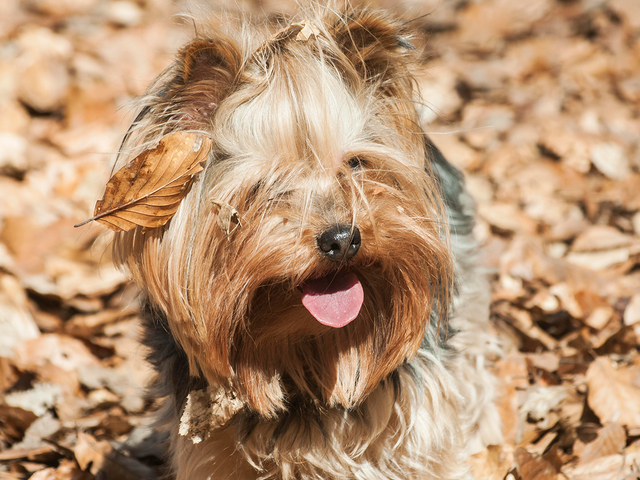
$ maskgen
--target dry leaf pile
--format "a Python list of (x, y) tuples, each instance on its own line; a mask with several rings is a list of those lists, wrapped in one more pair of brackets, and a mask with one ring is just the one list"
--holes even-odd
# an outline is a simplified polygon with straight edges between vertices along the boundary
[[(403, 2), (401, 12), (432, 13), (416, 22), (429, 37), (424, 50), (425, 67), (416, 73), (425, 102), (422, 115), (426, 131), (451, 161), (466, 171), (468, 187), (478, 203), (477, 237), (485, 251), (484, 261), (492, 286), (492, 321), (505, 353), (492, 367), (501, 384), (499, 403), (506, 442), (474, 455), (472, 468), (477, 478), (497, 480), (638, 480), (640, 473), (640, 3), (634, 0), (428, 1)], [(170, 0), (1, 0), (0, 5), (0, 479), (68, 480), (157, 478), (161, 465), (157, 439), (150, 435), (146, 414), (158, 406), (143, 396), (148, 376), (137, 341), (136, 292), (111, 264), (108, 231), (97, 223), (74, 230), (73, 225), (92, 216), (95, 202), (109, 178), (113, 154), (131, 119), (127, 106), (170, 61), (192, 30), (172, 16), (184, 8)], [(251, 2), (257, 14), (272, 12), (275, 4)], [(230, 211), (228, 229), (240, 221)], [(194, 163), (182, 167), (193, 173)], [(395, 0), (380, 3), (393, 8)]]

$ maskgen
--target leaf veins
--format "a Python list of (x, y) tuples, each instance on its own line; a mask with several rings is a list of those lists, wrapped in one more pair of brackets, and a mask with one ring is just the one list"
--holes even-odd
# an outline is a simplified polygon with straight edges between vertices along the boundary
[(205, 161), (212, 143), (210, 139), (198, 134), (183, 132), (176, 132), (163, 137), (155, 148), (146, 150), (114, 174), (108, 182), (103, 198), (96, 203), (93, 218), (75, 226), (80, 226), (95, 220), (115, 231), (128, 231), (137, 226), (148, 228), (155, 228), (166, 224), (176, 212), (192, 181), (194, 175), (203, 170), (201, 162)]

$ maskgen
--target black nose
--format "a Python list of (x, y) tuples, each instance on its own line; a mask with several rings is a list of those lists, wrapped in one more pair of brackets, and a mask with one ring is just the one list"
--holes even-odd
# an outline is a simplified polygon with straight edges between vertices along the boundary
[(337, 225), (322, 233), (317, 239), (319, 249), (328, 259), (337, 262), (343, 262), (348, 260), (354, 256), (359, 250), (361, 243), (361, 236), (358, 228), (350, 225)]

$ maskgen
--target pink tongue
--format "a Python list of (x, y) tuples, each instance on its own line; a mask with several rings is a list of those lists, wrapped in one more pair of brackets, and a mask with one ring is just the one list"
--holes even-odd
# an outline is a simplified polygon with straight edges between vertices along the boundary
[(355, 274), (351, 272), (327, 275), (321, 278), (309, 281), (302, 285), (303, 292), (302, 302), (306, 309), (322, 324), (336, 328), (343, 327), (356, 318), (362, 306), (364, 297), (362, 285)]

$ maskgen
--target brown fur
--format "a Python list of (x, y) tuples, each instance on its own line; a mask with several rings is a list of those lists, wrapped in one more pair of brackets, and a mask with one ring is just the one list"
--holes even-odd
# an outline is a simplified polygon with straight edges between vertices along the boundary
[[(486, 315), (465, 321), (473, 339), (459, 342), (461, 349), (478, 342), (466, 355), (458, 356), (444, 344), (455, 273), (464, 273), (469, 281), (478, 283), (471, 267), (457, 266), (449, 240), (450, 211), (418, 120), (410, 66), (414, 59), (405, 25), (382, 14), (365, 10), (318, 8), (303, 13), (310, 20), (259, 33), (214, 34), (197, 39), (181, 50), (175, 63), (162, 74), (143, 99), (141, 112), (122, 145), (123, 162), (169, 133), (180, 130), (199, 131), (213, 138), (214, 146), (204, 169), (168, 225), (145, 232), (141, 228), (116, 236), (116, 254), (154, 306), (167, 320), (170, 332), (188, 361), (190, 375), (238, 397), (243, 409), (199, 443), (178, 433), (179, 415), (170, 412), (176, 475), (193, 480), (209, 478), (460, 478), (467, 434), (480, 430), (485, 417), (468, 413), (478, 407), (493, 420), (491, 379), (477, 363), (490, 341), (485, 332)], [(338, 330), (318, 323), (300, 303), (299, 284), (341, 269), (357, 273), (366, 294), (358, 319)], [(317, 240), (322, 232), (340, 223), (359, 227), (363, 243), (355, 257), (339, 267), (319, 254)], [(241, 220), (227, 236), (216, 223), (221, 201), (236, 209)], [(478, 443), (500, 439), (494, 424)], [(455, 377), (483, 378), (462, 389)], [(317, 33), (306, 39), (300, 33), (309, 24)], [(182, 409), (186, 398), (180, 397), (172, 408)], [(460, 246), (457, 252), (468, 257), (468, 246)]]

